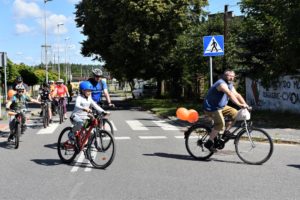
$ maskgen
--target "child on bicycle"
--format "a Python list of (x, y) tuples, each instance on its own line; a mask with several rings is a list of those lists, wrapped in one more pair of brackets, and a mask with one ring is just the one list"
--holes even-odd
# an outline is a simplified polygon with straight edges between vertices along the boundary
[[(24, 132), (26, 128), (25, 124), (26, 118), (24, 111), (27, 111), (26, 102), (33, 102), (39, 104), (40, 104), (40, 102), (24, 94), (25, 90), (25, 87), (22, 85), (17, 85), (15, 88), (17, 92), (8, 103), (7, 102), (6, 108), (8, 111), (8, 115), (13, 116), (14, 116), (19, 112), (21, 111), (22, 120), (21, 133), (25, 133)], [(12, 140), (13, 138), (15, 122), (17, 122), (16, 121), (15, 117), (14, 119), (10, 121), (9, 125), (10, 129), (10, 134), (8, 138), (8, 141)]]
[(79, 86), (80, 94), (76, 99), (75, 106), (70, 118), (73, 125), (74, 125), (71, 132), (68, 134), (70, 141), (74, 141), (75, 139), (75, 132), (81, 129), (83, 126), (86, 120), (89, 119), (88, 113), (92, 112), (91, 107), (92, 107), (98, 111), (98, 112), (107, 114), (110, 112), (107, 112), (95, 103), (91, 97), (91, 92), (93, 88), (92, 84), (88, 81), (82, 81)]
[[(39, 100), (44, 103), (47, 104), (48, 104), (48, 108), (49, 122), (52, 123), (52, 117), (51, 104), (52, 98), (51, 98), (49, 85), (47, 83), (43, 83), (42, 87), (40, 88), (39, 93), (37, 100)], [(42, 115), (42, 109), (40, 115), (41, 117)]]

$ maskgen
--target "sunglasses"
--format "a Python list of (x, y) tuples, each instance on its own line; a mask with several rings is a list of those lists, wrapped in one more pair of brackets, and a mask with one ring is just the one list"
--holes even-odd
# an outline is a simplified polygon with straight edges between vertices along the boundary
[(23, 93), (25, 91), (23, 90), (18, 90), (18, 93)]

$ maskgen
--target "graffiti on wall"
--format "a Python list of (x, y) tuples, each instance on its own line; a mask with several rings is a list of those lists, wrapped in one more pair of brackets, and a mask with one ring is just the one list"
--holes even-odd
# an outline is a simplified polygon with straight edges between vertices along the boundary
[(262, 109), (267, 109), (285, 111), (300, 112), (300, 80), (296, 78), (289, 76), (283, 76), (279, 81), (276, 86), (269, 88), (263, 88), (259, 81), (246, 78), (246, 98), (248, 103), (253, 106)]

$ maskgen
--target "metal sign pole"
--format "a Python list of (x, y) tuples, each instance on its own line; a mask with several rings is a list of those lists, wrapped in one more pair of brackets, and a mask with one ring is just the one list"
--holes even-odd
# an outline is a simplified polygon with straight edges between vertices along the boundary
[(210, 56), (210, 86), (214, 85), (213, 84), (213, 76), (212, 63), (212, 56)]

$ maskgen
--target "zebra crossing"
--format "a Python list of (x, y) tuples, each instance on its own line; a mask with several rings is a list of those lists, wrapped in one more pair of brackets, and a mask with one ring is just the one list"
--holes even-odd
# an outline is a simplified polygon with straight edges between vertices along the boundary
[[(126, 123), (130, 131), (137, 131), (138, 133), (145, 132), (151, 133), (151, 128), (159, 128), (164, 131), (170, 132), (175, 131), (173, 132), (178, 132), (182, 131), (183, 128), (172, 125), (166, 121), (164, 120), (148, 120), (154, 125), (149, 125), (149, 121), (148, 123), (147, 121), (148, 125), (145, 125), (142, 120), (125, 120)], [(49, 125), (49, 127), (41, 129), (35, 134), (39, 135), (43, 135), (56, 133), (57, 128), (62, 124), (56, 123), (54, 123)], [(129, 136), (120, 136), (116, 133), (118, 133), (118, 129), (114, 122), (115, 121), (110, 120), (111, 123), (115, 133), (116, 131), (115, 138), (117, 140), (127, 140), (132, 138)], [(142, 135), (144, 136), (138, 136), (139, 139), (165, 139), (168, 137), (166, 136), (146, 136)], [(178, 136), (174, 136), (174, 137), (180, 139), (184, 137)]]

